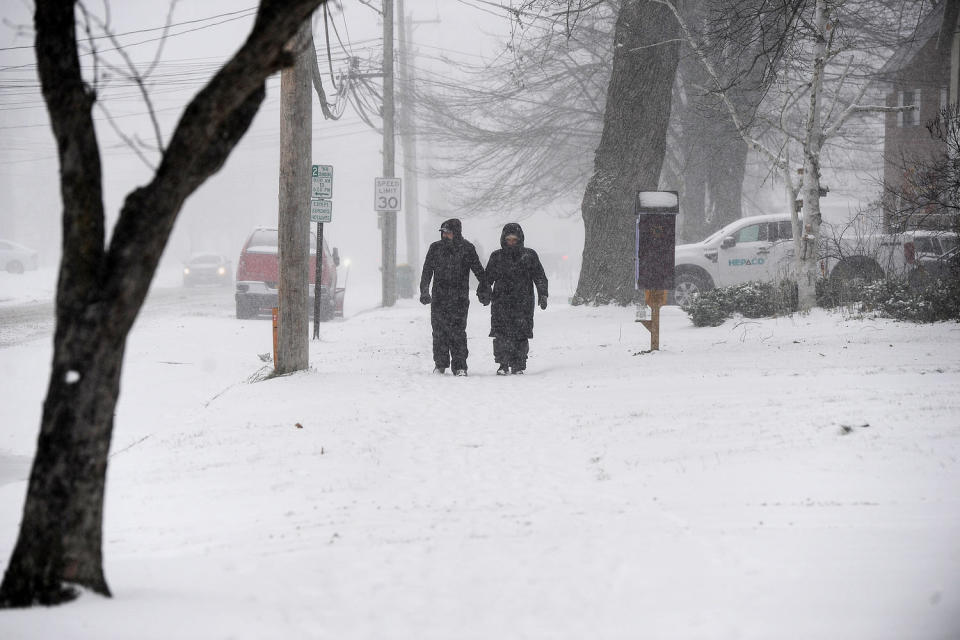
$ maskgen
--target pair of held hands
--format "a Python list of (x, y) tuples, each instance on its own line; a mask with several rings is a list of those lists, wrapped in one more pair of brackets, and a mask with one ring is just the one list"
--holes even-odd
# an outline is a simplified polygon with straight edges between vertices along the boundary
[[(485, 306), (489, 305), (491, 301), (491, 295), (487, 292), (478, 292), (478, 298), (481, 304)], [(420, 297), (420, 302), (425, 305), (432, 303), (432, 296), (428, 293), (423, 293)], [(539, 299), (539, 305), (542, 310), (547, 309), (547, 297), (542, 295)]]

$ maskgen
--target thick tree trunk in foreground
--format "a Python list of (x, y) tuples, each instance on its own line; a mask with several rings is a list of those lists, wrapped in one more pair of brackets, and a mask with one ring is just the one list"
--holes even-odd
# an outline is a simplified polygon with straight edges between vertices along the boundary
[(678, 62), (678, 26), (668, 7), (646, 0), (625, 0), (616, 23), (613, 66), (607, 96), (602, 137), (595, 155), (594, 173), (587, 185), (581, 207), (585, 228), (585, 242), (582, 267), (574, 302), (600, 304), (612, 302), (627, 304), (635, 299), (634, 268), (634, 201), (637, 190), (656, 190), (664, 157), (671, 102), (671, 93)]
[(79, 585), (109, 596), (102, 565), (102, 522), (106, 470), (126, 338), (145, 296), (183, 201), (220, 167), (248, 128), (265, 95), (265, 79), (293, 60), (284, 45), (321, 0), (263, 0), (248, 41), (185, 109), (151, 182), (127, 195), (108, 248), (104, 245), (105, 229), (99, 154), (90, 113), (96, 96), (82, 80), (76, 46), (74, 2), (36, 0), (36, 52), (43, 93), (58, 146), (63, 213), (63, 250), (58, 285), (53, 365), (19, 535), (0, 588), (0, 607), (52, 604), (73, 598)]

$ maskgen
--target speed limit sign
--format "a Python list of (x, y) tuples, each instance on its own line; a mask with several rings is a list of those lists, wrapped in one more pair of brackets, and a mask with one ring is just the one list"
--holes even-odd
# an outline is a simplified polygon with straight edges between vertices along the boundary
[(375, 178), (375, 187), (374, 210), (378, 212), (393, 212), (401, 210), (401, 178)]

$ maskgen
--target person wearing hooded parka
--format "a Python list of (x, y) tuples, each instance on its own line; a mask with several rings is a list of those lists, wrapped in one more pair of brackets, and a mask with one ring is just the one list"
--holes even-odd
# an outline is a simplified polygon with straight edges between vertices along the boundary
[(535, 303), (534, 288), (541, 309), (546, 309), (548, 296), (548, 281), (537, 253), (532, 249), (525, 247), (523, 230), (518, 223), (508, 223), (503, 228), (500, 240), (501, 249), (495, 251), (491, 254), (486, 269), (486, 282), (492, 289), (491, 330), (490, 335), (493, 339), (494, 360), (499, 364), (498, 375), (521, 374), (525, 371), (529, 350), (529, 339), (533, 338), (534, 310)]
[[(468, 351), (467, 346), (466, 327), (469, 305), (469, 273), (473, 271), (478, 281), (477, 296), (484, 305), (489, 304), (489, 296), (482, 264), (473, 244), (463, 238), (460, 219), (453, 218), (441, 224), (441, 239), (430, 245), (424, 263), (420, 281), (420, 303), (431, 305), (431, 320), (433, 344), (434, 373), (442, 374), (451, 366), (455, 375), (466, 376)], [(429, 290), (432, 281), (432, 294)]]

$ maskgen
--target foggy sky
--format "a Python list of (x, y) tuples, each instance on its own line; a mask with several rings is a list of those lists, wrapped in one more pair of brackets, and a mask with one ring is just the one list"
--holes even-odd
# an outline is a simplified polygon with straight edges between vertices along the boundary
[[(58, 264), (61, 208), (55, 145), (39, 89), (32, 48), (32, 5), (6, 0), (3, 4), (4, 22), (24, 27), (0, 26), (0, 61), (0, 236), (40, 250), (42, 267)], [(195, 251), (216, 251), (235, 261), (244, 240), (254, 226), (276, 226), (279, 147), (279, 74), (268, 81), (268, 95), (253, 124), (220, 172), (207, 181), (184, 205), (160, 268), (178, 264)], [(341, 121), (325, 121), (314, 95), (313, 162), (334, 165), (333, 223), (324, 226), (327, 242), (351, 260), (351, 283), (379, 282), (380, 234), (372, 204), (374, 178), (382, 175), (381, 137), (362, 122), (349, 105)], [(168, 142), (182, 108), (246, 37), (252, 22), (253, 1), (243, 6), (226, 0), (183, 0), (175, 7), (174, 24), (228, 14), (216, 19), (173, 27), (164, 48), (151, 93), (164, 138)], [(509, 20), (455, 2), (435, 0), (406, 0), (406, 12), (422, 22), (414, 30), (418, 73), (457, 74), (439, 59), (443, 55), (478, 63), (496, 58), (509, 31)], [(487, 254), (498, 246), (500, 226), (522, 217), (529, 245), (539, 250), (580, 256), (584, 234), (579, 218), (559, 219), (524, 211), (501, 211), (491, 202), (491, 217), (464, 221), (464, 236), (480, 244)], [(151, 173), (95, 110), (96, 128), (101, 148), (108, 234), (126, 194), (149, 179)], [(340, 34), (353, 53), (369, 64), (379, 59), (382, 28), (377, 13), (359, 3), (345, 1), (344, 12), (334, 13)], [(99, 95), (125, 134), (151, 142), (155, 140), (142, 98), (129, 86), (112, 86), (108, 83)], [(142, 1), (111, 4), (111, 28), (118, 34), (163, 26), (168, 5)], [(152, 60), (159, 42), (145, 42), (159, 37), (159, 30), (122, 36), (130, 56), (138, 63)], [(421, 211), (421, 252), (434, 240), (440, 219)], [(422, 175), (419, 187), (419, 201), (427, 205), (441, 197)], [(345, 68), (342, 51), (331, 33), (335, 73)], [(406, 262), (402, 213), (399, 220), (398, 263)], [(327, 93), (332, 94), (326, 56), (319, 59)], [(322, 22), (315, 22), (315, 43), (323, 47)], [(402, 158), (398, 147), (396, 176), (402, 175)], [(420, 163), (430, 154), (421, 142)], [(112, 48), (107, 40), (98, 40), (99, 49)], [(106, 53), (110, 61), (120, 63), (115, 53)], [(422, 255), (411, 260), (418, 268)], [(250, 16), (235, 12), (250, 8)], [(89, 67), (88, 55), (81, 62)]]

